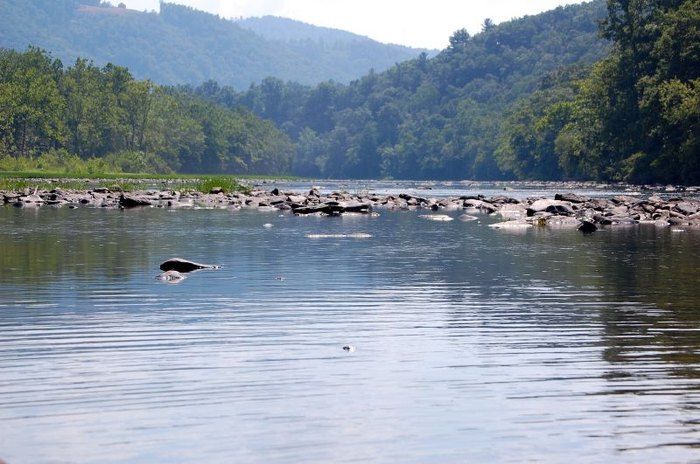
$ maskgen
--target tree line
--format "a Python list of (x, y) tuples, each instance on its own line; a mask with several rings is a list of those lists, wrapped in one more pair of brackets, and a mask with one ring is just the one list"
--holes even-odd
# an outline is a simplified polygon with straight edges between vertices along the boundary
[(50, 167), (63, 165), (88, 166), (97, 171), (116, 170), (130, 172), (164, 172), (285, 173), (290, 170), (293, 146), (289, 138), (268, 121), (264, 121), (242, 108), (228, 109), (175, 89), (158, 86), (147, 80), (135, 80), (126, 68), (110, 64), (101, 68), (84, 59), (79, 59), (69, 68), (42, 50), (31, 48), (24, 52), (0, 49), (0, 166)]
[(700, 183), (698, 138), (700, 50), (699, 0), (596, 0), (497, 25), (486, 19), (481, 33), (473, 36), (461, 29), (450, 38), (450, 46), (431, 60), (426, 55), (398, 64), (384, 73), (371, 73), (345, 86), (328, 81), (312, 88), (270, 77), (243, 93), (211, 82), (184, 90), (228, 107), (245, 106), (260, 116), (273, 121), (297, 142), (293, 168), (295, 174), (325, 177), (436, 179), (590, 179), (609, 181)]
[(309, 177), (435, 179), (585, 179), (647, 183), (700, 183), (700, 0), (595, 0), (496, 25), (486, 19), (481, 33), (472, 36), (463, 29), (451, 35), (450, 45), (433, 59), (424, 54), (379, 73), (372, 72), (346, 86), (330, 81), (311, 87), (270, 77), (242, 92), (210, 80), (199, 86), (162, 87), (132, 78), (127, 69), (112, 65), (98, 68), (81, 58), (69, 69), (40, 50), (0, 53), (0, 153), (28, 158), (44, 153), (67, 153), (80, 158), (148, 164), (148, 169), (170, 169), (183, 172), (290, 173)]
[(509, 113), (501, 135), (496, 157), (502, 169), (520, 178), (565, 178), (623, 180), (639, 183), (663, 182), (694, 184), (700, 183), (700, 0), (608, 0), (607, 17), (601, 24), (601, 35), (614, 44), (611, 53), (582, 73), (563, 73), (539, 91), (521, 101)]

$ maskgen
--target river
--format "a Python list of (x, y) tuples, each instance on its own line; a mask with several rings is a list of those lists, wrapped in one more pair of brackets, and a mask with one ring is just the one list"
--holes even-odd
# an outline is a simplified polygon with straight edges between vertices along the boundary
[[(0, 206), (0, 457), (10, 464), (72, 463), (391, 462), (688, 462), (699, 459), (700, 436), (700, 231), (640, 226), (605, 229), (586, 236), (575, 230), (534, 229), (509, 232), (486, 227), (499, 219), (482, 216), (479, 221), (438, 223), (421, 219), (417, 211), (381, 211), (379, 217), (323, 218), (244, 210), (180, 210), (20, 209)], [(221, 270), (192, 273), (179, 285), (156, 281), (159, 263), (174, 256), (222, 265)], [(349, 235), (370, 234), (368, 238), (308, 238), (314, 234)]]

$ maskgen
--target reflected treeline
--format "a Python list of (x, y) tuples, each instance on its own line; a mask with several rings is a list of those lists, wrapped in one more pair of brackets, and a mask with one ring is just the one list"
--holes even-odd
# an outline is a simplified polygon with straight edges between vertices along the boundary
[[(645, 337), (645, 349), (661, 360), (685, 364), (700, 363), (700, 337), (690, 329), (700, 327), (700, 275), (697, 271), (700, 232), (677, 233), (653, 227), (635, 227), (604, 230), (590, 236), (567, 230), (532, 229), (522, 234), (508, 234), (485, 227), (491, 219), (482, 218), (482, 223), (436, 223), (419, 219), (416, 212), (383, 212), (380, 218), (298, 218), (255, 212), (134, 210), (64, 209), (20, 210), (0, 207), (0, 285), (16, 284), (38, 287), (44, 282), (70, 276), (89, 282), (96, 276), (118, 282), (145, 270), (156, 272), (159, 259), (179, 255), (222, 264), (237, 275), (237, 285), (247, 282), (255, 289), (257, 279), (269, 279), (280, 274), (300, 288), (330, 288), (341, 281), (359, 289), (427, 286), (441, 289), (433, 297), (447, 300), (450, 328), (459, 328), (469, 303), (498, 301), (517, 306), (510, 317), (547, 324), (556, 316), (557, 323), (572, 324), (587, 322), (594, 316), (602, 325), (606, 344), (605, 357), (611, 363), (631, 361), (639, 350), (639, 337)], [(332, 233), (368, 232), (375, 236), (368, 241), (309, 240), (306, 233)], [(585, 306), (595, 302), (596, 315), (587, 310), (550, 311), (561, 298)], [(273, 230), (262, 229), (264, 222), (274, 222)], [(212, 288), (211, 292), (229, 290)]]
[[(607, 238), (603, 254), (610, 256), (599, 263), (603, 274), (609, 276), (620, 276), (615, 279), (606, 279), (602, 286), (606, 296), (612, 301), (633, 301), (642, 303), (647, 309), (610, 305), (604, 309), (601, 315), (607, 347), (604, 352), (605, 359), (614, 364), (646, 362), (652, 359), (678, 365), (671, 371), (673, 375), (697, 379), (700, 375), (700, 338), (697, 331), (700, 326), (700, 273), (698, 269), (700, 262), (700, 234), (694, 231), (680, 233), (651, 227), (623, 230)], [(611, 256), (614, 248), (624, 250), (620, 256)]]
[(43, 280), (58, 279), (66, 276), (83, 277), (99, 275), (105, 279), (123, 280), (136, 270), (143, 268), (148, 262), (153, 241), (158, 239), (151, 234), (144, 233), (149, 222), (157, 220), (156, 216), (143, 212), (93, 209), (73, 210), (65, 208), (34, 210), (0, 207), (0, 250), (0, 283), (21, 282), (25, 281), (34, 286), (41, 285)]

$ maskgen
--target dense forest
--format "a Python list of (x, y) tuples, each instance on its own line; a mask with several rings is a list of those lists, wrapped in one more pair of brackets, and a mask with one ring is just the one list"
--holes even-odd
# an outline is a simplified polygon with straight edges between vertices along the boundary
[(400, 63), (383, 73), (372, 73), (346, 86), (327, 81), (313, 88), (269, 78), (243, 93), (209, 82), (191, 90), (194, 94), (230, 107), (246, 106), (260, 116), (273, 121), (298, 143), (293, 172), (299, 175), (329, 177), (458, 178), (502, 178), (514, 175), (502, 169), (493, 155), (498, 147), (504, 116), (517, 100), (531, 94), (567, 66), (589, 66), (610, 51), (609, 43), (598, 36), (598, 20), (605, 18), (605, 4), (597, 2), (567, 7), (497, 25), (485, 20), (482, 32), (472, 37), (464, 30), (458, 31), (450, 38), (450, 46), (432, 59), (423, 54), (416, 59)]
[[(417, 57), (422, 50), (402, 46), (382, 44), (365, 37), (327, 28), (320, 28), (294, 21), (270, 17), (239, 21), (226, 20), (214, 15), (171, 3), (161, 3), (160, 12), (143, 12), (113, 7), (109, 3), (98, 0), (1, 0), (0, 5), (0, 47), (23, 50), (32, 45), (51, 51), (54, 56), (66, 62), (72, 62), (79, 58), (91, 59), (98, 65), (113, 63), (128, 67), (135, 77), (152, 80), (160, 84), (198, 84), (210, 78), (242, 90), (270, 75), (311, 85), (328, 79), (346, 83), (365, 74), (371, 69), (384, 70), (398, 62)], [(291, 33), (280, 36), (281, 28)]]
[(664, 182), (694, 184), (700, 183), (700, 0), (608, 0), (607, 16), (601, 25), (601, 35), (614, 43), (612, 51), (583, 74), (564, 74), (522, 101), (510, 112), (501, 134), (501, 142), (496, 155), (502, 169), (520, 178), (565, 178), (625, 180), (636, 183)]
[[(372, 72), (346, 85), (328, 81), (312, 86), (269, 77), (243, 91), (209, 80), (198, 86), (157, 87), (148, 81), (135, 81), (125, 69), (109, 65), (99, 69), (82, 59), (68, 70), (36, 49), (24, 54), (4, 51), (0, 71), (0, 128), (2, 152), (23, 155), (62, 148), (83, 158), (121, 153), (147, 153), (170, 168), (187, 172), (290, 172), (307, 177), (441, 179), (587, 179), (649, 183), (700, 183), (700, 0), (595, 0), (496, 25), (486, 19), (479, 35), (457, 30), (450, 39), (450, 46), (431, 59), (426, 53), (381, 72)], [(146, 98), (148, 119), (139, 119), (139, 98)], [(294, 42), (303, 29), (290, 29), (284, 39)], [(282, 34), (284, 20), (268, 30), (268, 34)], [(87, 86), (78, 81), (83, 74), (96, 77)], [(192, 21), (192, 11), (174, 6)], [(34, 95), (33, 88), (54, 90)], [(207, 25), (211, 15), (202, 16)]]
[(226, 109), (191, 95), (155, 85), (149, 81), (135, 80), (126, 68), (110, 65), (100, 68), (83, 59), (68, 67), (41, 50), (32, 48), (25, 52), (0, 49), (0, 170), (19, 170), (23, 168), (62, 169), (91, 172), (224, 172), (269, 174), (290, 172), (293, 149), (290, 139), (268, 121), (264, 121), (243, 109)]
[(462, 29), (450, 38), (450, 46), (431, 60), (425, 55), (395, 66), (383, 73), (372, 73), (346, 86), (327, 82), (311, 88), (270, 78), (242, 93), (210, 82), (186, 91), (230, 107), (246, 106), (262, 117), (273, 121), (296, 141), (295, 173), (308, 176), (369, 178), (373, 177), (451, 179), (593, 179), (609, 181), (700, 183), (700, 0), (599, 0), (497, 25), (485, 20), (482, 32), (472, 37)]

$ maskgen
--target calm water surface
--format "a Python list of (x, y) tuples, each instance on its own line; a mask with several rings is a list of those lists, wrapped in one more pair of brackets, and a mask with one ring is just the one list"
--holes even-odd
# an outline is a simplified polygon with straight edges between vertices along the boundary
[[(307, 218), (252, 211), (44, 209), (37, 211), (0, 208), (0, 457), (10, 464), (63, 463), (402, 462), (691, 462), (700, 460), (700, 232), (634, 227), (584, 236), (575, 231), (530, 230), (516, 235), (487, 228), (496, 218), (483, 217), (480, 223), (436, 223), (420, 219), (417, 212), (382, 212), (381, 217)], [(176, 286), (155, 281), (159, 263), (173, 255), (224, 265), (223, 270), (195, 273)], [(369, 232), (372, 239), (309, 239), (306, 234), (343, 234)], [(342, 351), (345, 344), (355, 345), (355, 352)]]

